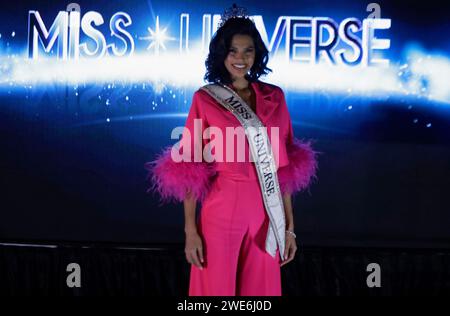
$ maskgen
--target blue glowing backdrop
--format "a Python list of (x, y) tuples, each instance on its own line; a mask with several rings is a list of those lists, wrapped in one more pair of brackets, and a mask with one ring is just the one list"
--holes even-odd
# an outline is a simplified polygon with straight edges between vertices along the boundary
[[(154, 159), (162, 147), (177, 142), (169, 137), (173, 128), (184, 125), (193, 92), (202, 85), (209, 41), (217, 28), (220, 15), (231, 3), (227, 1), (80, 1), (76, 3), (20, 0), (0, 4), (0, 89), (1, 203), (0, 240), (53, 240), (135, 242), (140, 243), (183, 242), (183, 205), (160, 205), (157, 197), (147, 193), (145, 162)], [(259, 0), (238, 3), (248, 8), (270, 52), (269, 67), (274, 71), (260, 80), (279, 85), (285, 91), (296, 137), (315, 140), (315, 147), (320, 153), (318, 180), (309, 191), (294, 198), (295, 227), (302, 243), (311, 245), (408, 246), (442, 247), (450, 245), (450, 56), (449, 19), (441, 4), (382, 1), (374, 3), (359, 1), (285, 1), (282, 6)]]

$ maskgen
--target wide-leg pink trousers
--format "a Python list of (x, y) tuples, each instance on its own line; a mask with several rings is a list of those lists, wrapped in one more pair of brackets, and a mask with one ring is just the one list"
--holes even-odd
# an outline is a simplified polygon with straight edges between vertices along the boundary
[(202, 270), (191, 264), (189, 291), (189, 296), (281, 296), (280, 257), (278, 251), (275, 258), (265, 251), (265, 241), (269, 223), (269, 219), (264, 206), (258, 180), (224, 172), (219, 172), (213, 183), (210, 191), (202, 206), (198, 222), (198, 230), (203, 241), (204, 261)]

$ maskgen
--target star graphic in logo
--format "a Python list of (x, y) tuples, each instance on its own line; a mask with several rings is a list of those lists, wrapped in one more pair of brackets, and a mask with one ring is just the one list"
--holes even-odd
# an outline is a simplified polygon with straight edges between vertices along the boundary
[(147, 48), (147, 50), (149, 50), (153, 48), (155, 49), (155, 54), (159, 56), (160, 49), (162, 46), (162, 49), (167, 50), (166, 46), (165, 46), (164, 42), (170, 40), (176, 40), (176, 38), (170, 37), (166, 35), (167, 27), (161, 30), (160, 28), (159, 21), (159, 15), (158, 17), (157, 15), (156, 20), (155, 30), (151, 29), (153, 28), (148, 27), (148, 31), (150, 35), (145, 37), (139, 37), (139, 39), (149, 41), (150, 43)]

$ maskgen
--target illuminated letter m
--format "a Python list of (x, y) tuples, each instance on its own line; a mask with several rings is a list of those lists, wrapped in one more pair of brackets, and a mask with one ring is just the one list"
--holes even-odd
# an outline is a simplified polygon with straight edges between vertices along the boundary
[(50, 52), (56, 40), (58, 41), (58, 45), (57, 50), (58, 54), (58, 58), (65, 60), (67, 59), (68, 33), (68, 12), (62, 11), (59, 12), (48, 32), (38, 11), (29, 11), (28, 20), (28, 58), (36, 59), (38, 58), (39, 42), (42, 44), (43, 48), (46, 53)]

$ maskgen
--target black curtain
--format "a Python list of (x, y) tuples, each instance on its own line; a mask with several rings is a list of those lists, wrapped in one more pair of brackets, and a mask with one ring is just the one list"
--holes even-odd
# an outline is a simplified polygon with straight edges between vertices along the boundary
[[(20, 244), (8, 242), (0, 244), (0, 295), (51, 295), (74, 296), (99, 295), (163, 295), (186, 296), (189, 282), (189, 266), (184, 257), (183, 244), (168, 245), (72, 244), (65, 243), (55, 244)], [(450, 249), (351, 248), (311, 247), (302, 247), (295, 260), (282, 268), (283, 296), (343, 296), (350, 295), (373, 296), (404, 295), (450, 295)], [(69, 274), (66, 270), (68, 263), (78, 263), (81, 269), (81, 288), (69, 288), (66, 284), (66, 279)], [(369, 263), (378, 263), (381, 268), (381, 288), (369, 288), (366, 283), (366, 279), (370, 272), (365, 271)]]

